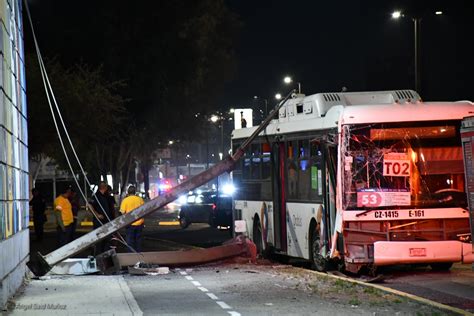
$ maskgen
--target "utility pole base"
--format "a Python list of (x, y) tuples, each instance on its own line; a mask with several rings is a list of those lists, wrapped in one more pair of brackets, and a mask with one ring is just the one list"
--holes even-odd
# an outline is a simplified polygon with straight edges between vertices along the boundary
[(33, 272), (35, 276), (43, 276), (49, 272), (52, 268), (41, 254), (41, 253), (38, 252), (34, 254), (30, 254), (30, 259), (28, 263), (27, 264), (28, 268)]

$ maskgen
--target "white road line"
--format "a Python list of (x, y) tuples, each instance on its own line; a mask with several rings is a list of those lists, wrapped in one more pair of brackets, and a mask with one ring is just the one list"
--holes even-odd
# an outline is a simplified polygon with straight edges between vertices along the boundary
[[(198, 289), (205, 293), (210, 298), (216, 302), (221, 308), (226, 310), (231, 309), (232, 309), (232, 307), (222, 301), (217, 301), (218, 297), (212, 293), (208, 293), (209, 291), (206, 287), (202, 287), (201, 283), (197, 281), (193, 281), (193, 277), (186, 275), (187, 273), (181, 270), (180, 274), (184, 276), (188, 280), (192, 282)], [(235, 311), (228, 311), (228, 313), (232, 316), (241, 316), (241, 314)]]
[(218, 300), (218, 297), (212, 293), (205, 293), (213, 300)]
[(231, 309), (231, 307), (224, 302), (222, 301), (216, 301), (216, 302), (221, 308), (226, 309)]

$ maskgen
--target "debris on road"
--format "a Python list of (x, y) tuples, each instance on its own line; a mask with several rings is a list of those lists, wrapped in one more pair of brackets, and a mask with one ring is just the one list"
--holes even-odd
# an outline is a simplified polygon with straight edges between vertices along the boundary
[(169, 267), (161, 267), (158, 265), (153, 264), (149, 264), (142, 262), (138, 262), (133, 266), (129, 266), (128, 269), (129, 274), (134, 275), (148, 275), (152, 276), (169, 274), (170, 270), (169, 271)]
[(131, 253), (122, 253), (114, 254), (118, 261), (119, 266), (123, 268), (134, 265), (137, 261), (137, 256), (143, 261), (149, 264), (154, 264), (170, 266), (178, 266), (195, 265), (218, 261), (229, 258), (241, 256), (245, 257), (246, 261), (255, 262), (256, 260), (256, 246), (248, 239), (241, 235), (225, 243), (221, 246), (203, 249), (193, 249), (177, 251), (144, 252), (139, 254)]
[(90, 257), (88, 258), (73, 258), (67, 259), (61, 262), (54, 266), (50, 272), (51, 274), (60, 275), (78, 275), (93, 274), (99, 272), (99, 269), (97, 268), (96, 261), (94, 257)]

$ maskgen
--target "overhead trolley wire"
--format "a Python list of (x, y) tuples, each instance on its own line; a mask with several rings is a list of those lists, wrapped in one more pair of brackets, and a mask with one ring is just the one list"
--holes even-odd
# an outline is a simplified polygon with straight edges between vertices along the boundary
[[(24, 0), (25, 5), (31, 29), (36, 51), (44, 88), (56, 131), (66, 160), (72, 175), (82, 197), (86, 203), (86, 207), (93, 215), (102, 226), (103, 223), (98, 216), (95, 211), (89, 203), (80, 185), (76, 176), (67, 152), (57, 121), (51, 101), (52, 97), (60, 121), (70, 146), (84, 178), (90, 188), (91, 184), (87, 176), (76, 151), (65, 124), (53, 90), (45, 67), (36, 36), (27, 0)], [(138, 252), (126, 242), (121, 234), (117, 233), (118, 238), (112, 238), (115, 240), (119, 241), (134, 252)], [(93, 195), (101, 209), (103, 214), (105, 215), (108, 221), (112, 221), (99, 201), (96, 195)]]

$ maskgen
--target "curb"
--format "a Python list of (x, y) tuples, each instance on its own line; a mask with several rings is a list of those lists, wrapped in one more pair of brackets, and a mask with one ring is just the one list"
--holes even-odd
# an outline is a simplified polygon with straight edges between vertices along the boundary
[(424, 304), (443, 310), (449, 311), (461, 315), (469, 316), (473, 316), (474, 314), (468, 311), (440, 303), (418, 296), (413, 294), (407, 293), (397, 290), (380, 285), (376, 284), (368, 283), (341, 276), (333, 275), (321, 272), (299, 268), (302, 271), (309, 272), (319, 276), (327, 277), (357, 284), (362, 286), (375, 288), (395, 295), (413, 300), (418, 302)]

